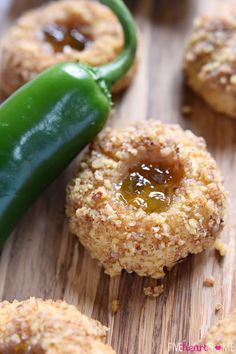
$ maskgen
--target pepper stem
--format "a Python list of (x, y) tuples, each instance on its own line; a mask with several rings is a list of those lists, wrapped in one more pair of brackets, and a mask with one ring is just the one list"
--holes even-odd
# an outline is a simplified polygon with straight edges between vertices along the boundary
[(101, 0), (101, 2), (109, 7), (114, 13), (117, 17), (120, 22), (123, 29), (124, 37), (124, 44), (123, 49), (117, 59), (110, 63), (96, 68), (99, 77), (105, 80), (109, 86), (112, 86), (124, 76), (133, 64), (135, 57), (137, 45), (137, 40), (136, 27), (132, 16), (130, 12), (122, 0)]

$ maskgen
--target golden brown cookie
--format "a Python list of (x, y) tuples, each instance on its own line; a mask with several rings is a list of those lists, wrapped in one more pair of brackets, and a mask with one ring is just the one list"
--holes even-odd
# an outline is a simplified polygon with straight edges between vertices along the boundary
[(224, 319), (216, 324), (207, 334), (204, 341), (209, 347), (215, 349), (214, 353), (215, 352), (216, 352), (220, 354), (235, 354), (236, 352), (236, 310), (234, 310), (234, 312), (229, 315)]
[(149, 120), (120, 131), (108, 128), (93, 143), (80, 166), (78, 174), (69, 185), (67, 191), (67, 203), (66, 207), (71, 232), (77, 235), (82, 243), (90, 252), (92, 256), (100, 261), (105, 268), (105, 272), (112, 276), (119, 275), (123, 268), (130, 272), (135, 272), (141, 276), (150, 276), (154, 278), (161, 278), (165, 275), (164, 268), (171, 268), (181, 259), (185, 257), (190, 253), (198, 253), (214, 244), (215, 239), (223, 223), (224, 214), (225, 194), (220, 173), (214, 160), (207, 151), (204, 139), (197, 137), (189, 131), (183, 131), (178, 125), (166, 125), (156, 121)]
[(0, 303), (0, 353), (5, 354), (23, 354), (27, 353), (32, 354), (80, 354), (84, 353), (89, 354), (115, 354), (111, 347), (103, 343), (106, 336), (107, 328), (102, 326), (100, 322), (93, 320), (82, 314), (73, 306), (61, 301), (44, 300), (40, 299), (31, 298), (28, 300), (19, 302), (15, 300), (11, 304), (7, 301)]
[(223, 16), (205, 16), (198, 19), (195, 22), (193, 31), (187, 43), (184, 62), (184, 67), (187, 77), (188, 84), (215, 110), (230, 116), (236, 119), (236, 102), (235, 98), (236, 92), (236, 52), (235, 48), (236, 44), (236, 17), (228, 14)]
[[(13, 93), (15, 90), (33, 78), (42, 71), (57, 63), (66, 62), (74, 62), (78, 61), (93, 66), (99, 66), (113, 61), (119, 54), (123, 46), (123, 34), (122, 29), (117, 19), (110, 9), (100, 3), (86, 0), (63, 0), (50, 3), (44, 6), (28, 12), (21, 17), (18, 21), (5, 35), (0, 42), (0, 87), (2, 96), (6, 97)], [(113, 88), (113, 92), (117, 92), (122, 90), (129, 85), (135, 73), (137, 61), (124, 78), (119, 81)]]

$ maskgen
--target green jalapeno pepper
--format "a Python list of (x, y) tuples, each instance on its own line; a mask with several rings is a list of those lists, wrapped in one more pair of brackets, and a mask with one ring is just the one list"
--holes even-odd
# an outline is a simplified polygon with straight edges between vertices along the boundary
[(21, 88), (0, 106), (0, 246), (13, 230), (20, 219), (39, 194), (54, 180), (77, 154), (92, 140), (103, 127), (107, 120), (111, 106), (111, 98), (110, 89), (112, 85), (125, 75), (134, 61), (136, 49), (136, 29), (131, 15), (122, 0), (100, 0), (105, 4), (116, 14), (123, 28), (124, 34), (124, 48), (116, 60), (106, 65), (94, 68), (78, 63), (66, 63), (57, 65), (49, 69)]

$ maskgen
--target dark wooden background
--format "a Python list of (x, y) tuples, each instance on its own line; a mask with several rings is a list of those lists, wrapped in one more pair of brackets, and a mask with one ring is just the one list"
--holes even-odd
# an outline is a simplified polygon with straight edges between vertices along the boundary
[[(208, 12), (221, 12), (220, 7), (231, 5), (235, 1), (209, 0), (130, 0), (128, 3), (135, 16), (141, 35), (140, 66), (134, 84), (117, 102), (116, 111), (109, 124), (123, 126), (132, 121), (153, 118), (168, 122), (177, 123), (204, 137), (210, 150), (222, 169), (229, 198), (227, 221), (222, 237), (229, 245), (230, 251), (225, 259), (221, 260), (213, 250), (195, 256), (191, 256), (172, 270), (165, 279), (165, 292), (161, 297), (155, 300), (145, 297), (143, 293), (143, 287), (156, 282), (124, 273), (120, 278), (110, 279), (80, 245), (76, 238), (68, 234), (64, 213), (65, 186), (73, 173), (76, 163), (71, 165), (38, 200), (24, 218), (2, 251), (0, 261), (0, 298), (9, 300), (27, 298), (31, 296), (56, 299), (61, 298), (76, 305), (82, 312), (99, 320), (110, 327), (108, 340), (119, 354), (163, 354), (175, 352), (168, 348), (168, 343), (176, 343), (183, 340), (195, 345), (210, 326), (236, 305), (235, 292), (236, 288), (235, 255), (236, 207), (236, 121), (213, 112), (198, 98), (185, 87), (181, 70), (185, 38), (190, 31), (193, 19), (198, 15)], [(23, 11), (46, 2), (42, 0), (0, 0), (0, 35)], [(108, 307), (113, 298), (121, 301), (121, 309), (115, 316), (110, 314)], [(213, 275), (216, 280), (214, 288), (203, 288), (203, 277)], [(193, 114), (187, 118), (182, 115), (181, 107), (185, 102), (193, 107)], [(218, 303), (224, 304), (223, 310), (216, 314), (214, 306)]]

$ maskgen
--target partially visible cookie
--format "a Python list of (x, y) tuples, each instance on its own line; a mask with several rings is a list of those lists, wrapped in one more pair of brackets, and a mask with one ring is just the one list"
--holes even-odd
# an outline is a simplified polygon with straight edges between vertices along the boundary
[(31, 298), (25, 301), (14, 301), (10, 303), (7, 301), (0, 303), (0, 353), (7, 354), (108, 354), (115, 354), (111, 347), (103, 343), (106, 336), (107, 327), (102, 326), (100, 322), (93, 320), (82, 314), (73, 306), (61, 301), (44, 300), (40, 299)]
[[(93, 66), (98, 66), (106, 64), (114, 60), (120, 54), (124, 42), (122, 28), (116, 17), (108, 7), (97, 2), (82, 0), (60, 0), (62, 1), (51, 2), (41, 7), (29, 11), (22, 16), (17, 22), (2, 38), (0, 42), (0, 83), (1, 95), (3, 98), (11, 95), (14, 91), (44, 70), (56, 64), (64, 62), (81, 62)], [(137, 67), (137, 59), (133, 66), (127, 74), (121, 80), (117, 82), (113, 88), (113, 92), (117, 92), (122, 90), (128, 86), (133, 78)]]
[(235, 354), (236, 352), (236, 310), (235, 308), (234, 312), (229, 315), (224, 319), (216, 324), (207, 334), (205, 338), (204, 343), (210, 347), (214, 348), (219, 354)]
[(206, 16), (196, 19), (193, 31), (187, 43), (184, 60), (184, 69), (186, 73), (188, 83), (194, 91), (198, 93), (214, 110), (236, 118), (236, 48), (236, 17), (232, 15), (226, 15), (222, 16)]

